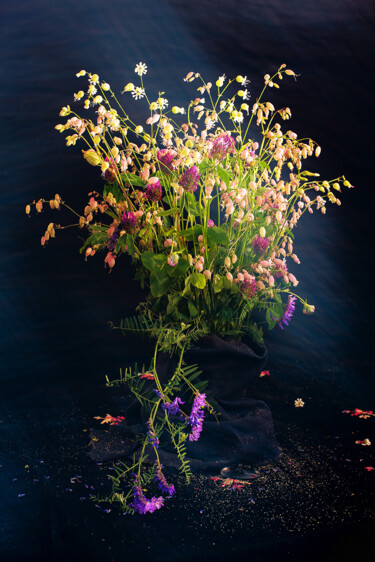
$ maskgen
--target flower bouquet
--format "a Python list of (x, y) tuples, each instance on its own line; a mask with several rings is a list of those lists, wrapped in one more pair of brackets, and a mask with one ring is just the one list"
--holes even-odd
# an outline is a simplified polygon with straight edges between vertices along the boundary
[[(289, 107), (277, 109), (263, 97), (270, 88), (277, 88), (284, 77), (296, 78), (295, 73), (282, 64), (273, 76), (265, 75), (262, 92), (250, 106), (247, 77), (239, 76), (232, 80), (220, 75), (215, 85), (205, 81), (199, 73), (189, 72), (185, 79), (188, 85), (198, 82), (195, 97), (186, 108), (174, 106), (170, 109), (163, 92), (149, 100), (143, 79), (148, 67), (141, 62), (134, 68), (140, 82), (126, 84), (123, 93), (145, 103), (149, 114), (142, 125), (135, 123), (123, 108), (109, 84), (100, 80), (98, 75), (80, 71), (78, 77), (88, 76), (88, 89), (74, 94), (74, 100), (93, 112), (93, 119), (82, 117), (68, 105), (59, 114), (68, 119), (55, 127), (61, 133), (67, 132), (66, 145), (84, 144), (83, 157), (90, 165), (99, 167), (105, 184), (101, 192), (93, 191), (82, 213), (73, 211), (57, 193), (49, 202), (43, 199), (32, 202), (39, 214), (47, 203), (52, 210), (66, 208), (75, 214), (77, 221), (74, 225), (49, 224), (41, 240), (42, 245), (55, 236), (56, 230), (76, 226), (87, 234), (81, 250), (86, 259), (102, 251), (105, 265), (111, 271), (123, 254), (130, 256), (136, 278), (146, 290), (144, 302), (139, 303), (136, 316), (124, 319), (115, 329), (148, 335), (156, 343), (150, 366), (127, 368), (118, 381), (107, 381), (108, 385), (126, 384), (141, 405), (144, 418), (144, 434), (138, 437), (138, 448), (131, 461), (116, 463), (111, 501), (118, 501), (126, 512), (151, 513), (163, 505), (164, 497), (175, 494), (175, 487), (166, 481), (160, 457), (159, 442), (168, 438), (176, 451), (182, 472), (189, 482), (191, 475), (187, 446), (200, 438), (205, 414), (215, 415), (215, 408), (197, 364), (186, 364), (186, 353), (208, 335), (234, 342), (246, 337), (262, 345), (264, 329), (283, 328), (291, 321), (297, 300), (301, 301), (305, 315), (312, 313), (315, 308), (294, 292), (299, 280), (289, 268), (301, 262), (293, 250), (294, 230), (303, 214), (317, 210), (325, 214), (327, 201), (341, 205), (336, 193), (352, 185), (342, 176), (330, 181), (322, 181), (318, 174), (303, 169), (304, 161), (311, 156), (319, 157), (321, 148), (312, 139), (299, 139), (293, 131), (283, 129), (281, 123), (292, 117)], [(176, 358), (173, 369), (164, 379), (157, 370), (160, 351)], [(148, 499), (145, 495), (145, 486), (157, 486), (162, 494)], [(124, 423), (122, 417), (106, 416), (105, 421), (112, 424)]]

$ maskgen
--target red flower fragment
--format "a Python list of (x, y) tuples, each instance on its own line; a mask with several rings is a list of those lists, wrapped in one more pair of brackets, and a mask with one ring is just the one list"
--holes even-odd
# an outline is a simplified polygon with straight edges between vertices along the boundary
[(114, 417), (108, 414), (103, 418), (98, 416), (96, 417), (94, 417), (94, 419), (103, 420), (99, 423), (104, 424), (108, 423), (110, 425), (117, 425), (121, 423), (125, 418), (126, 417), (120, 416)]
[(147, 372), (143, 374), (142, 373), (138, 373), (138, 374), (140, 377), (141, 378), (149, 380), (154, 380), (154, 375), (152, 373), (148, 372)]
[(261, 372), (260, 377), (260, 378), (266, 376), (270, 376), (270, 372), (267, 370), (265, 370)]
[(372, 411), (364, 411), (360, 409), (356, 408), (354, 411), (346, 410), (342, 411), (342, 413), (350, 413), (351, 416), (357, 416), (361, 418), (366, 419), (372, 416), (375, 417), (375, 413)]
[(364, 469), (370, 472), (371, 471), (375, 470), (374, 467), (370, 466), (366, 467), (363, 468), (366, 468)]

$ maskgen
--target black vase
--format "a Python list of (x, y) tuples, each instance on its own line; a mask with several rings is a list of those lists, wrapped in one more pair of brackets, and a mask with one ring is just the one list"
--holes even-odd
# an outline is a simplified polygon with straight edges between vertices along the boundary
[[(250, 398), (253, 386), (266, 362), (267, 356), (266, 348), (255, 344), (222, 339), (215, 335), (202, 337), (197, 345), (186, 352), (184, 356), (185, 363), (189, 365), (197, 364), (203, 372), (200, 378), (208, 381), (207, 399), (213, 406), (218, 417), (208, 414), (207, 409), (202, 432), (198, 441), (194, 442), (187, 441), (187, 455), (192, 471), (207, 471), (217, 473), (223, 468), (240, 464), (253, 467), (276, 459), (280, 452), (275, 437), (272, 416), (269, 408), (263, 401)], [(96, 460), (104, 460), (137, 453), (137, 445), (136, 434), (144, 430), (146, 418), (137, 400), (129, 406), (126, 417), (129, 426), (112, 433), (113, 441), (107, 443), (105, 456), (103, 437), (95, 445), (91, 456)], [(174, 373), (177, 363), (177, 359), (166, 354), (159, 354), (156, 367), (159, 378), (164, 382)], [(163, 466), (179, 468), (180, 462), (171, 444), (162, 437), (161, 442), (165, 444), (157, 449)], [(184, 404), (184, 410), (188, 412), (190, 405)]]
[[(276, 459), (280, 452), (275, 437), (272, 416), (269, 408), (263, 401), (250, 398), (253, 385), (258, 378), (266, 362), (267, 356), (267, 348), (251, 343), (251, 347), (245, 343), (232, 340), (223, 340), (214, 334), (203, 338), (185, 354), (184, 360), (188, 365), (197, 364), (203, 372), (201, 379), (208, 380), (207, 401), (211, 401), (218, 416), (206, 415), (201, 436), (197, 442), (187, 442), (187, 454), (192, 470), (217, 471), (225, 467), (241, 464), (255, 466)], [(176, 359), (163, 354), (157, 363), (157, 372), (167, 377), (173, 374), (176, 364)], [(163, 448), (159, 452), (162, 463), (166, 466), (178, 466), (178, 460), (172, 450)]]

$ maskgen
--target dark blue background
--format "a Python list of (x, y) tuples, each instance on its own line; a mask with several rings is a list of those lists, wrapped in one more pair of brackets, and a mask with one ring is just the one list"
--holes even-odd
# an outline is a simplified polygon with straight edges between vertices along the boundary
[[(371, 509), (374, 474), (362, 468), (373, 463), (371, 447), (356, 447), (354, 440), (374, 436), (373, 420), (358, 420), (340, 413), (342, 409), (374, 409), (373, 372), (373, 189), (373, 13), (370, 0), (282, 0), (157, 1), (40, 1), (1, 3), (1, 230), (0, 244), (1, 352), (1, 539), (1, 559), (19, 561), (88, 560), (233, 560), (252, 556), (253, 560), (292, 559), (296, 556), (336, 560), (367, 549), (373, 517)], [(57, 232), (57, 238), (42, 249), (38, 244), (46, 225), (57, 217), (47, 212), (27, 220), (24, 206), (35, 198), (58, 194), (78, 208), (85, 204), (87, 192), (102, 185), (96, 171), (83, 163), (79, 147), (69, 149), (54, 128), (60, 110), (82, 86), (74, 74), (82, 68), (97, 73), (118, 91), (134, 77), (133, 68), (139, 60), (148, 63), (147, 85), (154, 93), (162, 89), (172, 104), (183, 105), (188, 93), (182, 78), (193, 69), (213, 82), (220, 73), (248, 75), (253, 102), (266, 72), (272, 73), (283, 62), (300, 75), (297, 82), (284, 80), (280, 90), (271, 94), (274, 105), (292, 107), (291, 128), (301, 136), (310, 136), (323, 146), (322, 156), (313, 166), (329, 179), (344, 173), (356, 188), (342, 194), (342, 207), (329, 206), (326, 216), (308, 216), (297, 229), (296, 251), (302, 262), (296, 271), (302, 295), (316, 305), (316, 314), (305, 318), (299, 309), (287, 331), (273, 331), (268, 338), (270, 378), (254, 389), (254, 395), (268, 401), (273, 411), (277, 435), (284, 452), (278, 472), (262, 474), (265, 492), (250, 503), (248, 492), (217, 490), (209, 479), (200, 478), (187, 489), (181, 482), (178, 494), (158, 515), (132, 518), (102, 512), (80, 498), (89, 495), (83, 483), (107, 489), (106, 470), (88, 461), (88, 431), (94, 415), (123, 414), (121, 392), (105, 389), (104, 374), (116, 377), (120, 368), (148, 357), (142, 343), (113, 334), (106, 324), (131, 313), (142, 294), (126, 265), (120, 263), (109, 276), (100, 255), (86, 263), (79, 254), (77, 232)], [(292, 468), (298, 461), (307, 469), (296, 485)], [(292, 404), (301, 395), (306, 408), (297, 411)], [(69, 484), (75, 474), (83, 475), (81, 484)]]

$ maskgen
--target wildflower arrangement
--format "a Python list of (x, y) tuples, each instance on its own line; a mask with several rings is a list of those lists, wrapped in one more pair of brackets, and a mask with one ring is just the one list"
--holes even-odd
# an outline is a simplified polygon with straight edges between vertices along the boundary
[[(122, 320), (118, 329), (146, 334), (155, 340), (154, 356), (149, 369), (127, 368), (118, 381), (107, 381), (109, 385), (126, 384), (142, 404), (148, 419), (144, 436), (140, 440), (140, 451), (131, 462), (116, 464), (111, 501), (119, 501), (126, 512), (150, 513), (162, 507), (165, 497), (175, 494), (175, 487), (166, 481), (158, 453), (159, 441), (169, 435), (181, 462), (181, 470), (189, 481), (191, 473), (186, 455), (186, 443), (199, 439), (206, 409), (214, 412), (206, 398), (204, 382), (196, 382), (200, 373), (196, 365), (185, 365), (184, 352), (202, 336), (210, 334), (237, 339), (246, 335), (262, 343), (264, 328), (285, 327), (291, 321), (297, 300), (301, 301), (305, 315), (313, 313), (315, 308), (293, 291), (299, 285), (292, 268), (300, 262), (293, 248), (294, 230), (302, 216), (315, 210), (325, 214), (327, 201), (340, 205), (338, 194), (343, 187), (352, 187), (344, 176), (323, 182), (318, 175), (303, 168), (306, 158), (320, 155), (321, 148), (311, 139), (299, 139), (296, 133), (281, 126), (291, 118), (290, 108), (277, 109), (264, 95), (271, 88), (278, 88), (283, 78), (297, 75), (283, 64), (273, 76), (265, 75), (262, 92), (251, 105), (247, 77), (239, 76), (231, 80), (221, 75), (214, 84), (205, 81), (199, 73), (189, 72), (185, 79), (188, 84), (198, 81), (196, 97), (185, 107), (170, 106), (162, 91), (150, 101), (143, 82), (148, 67), (140, 62), (135, 68), (139, 84), (128, 83), (122, 93), (146, 103), (149, 115), (143, 124), (136, 124), (123, 108), (109, 84), (100, 80), (99, 75), (80, 71), (78, 77), (88, 76), (88, 88), (77, 92), (73, 99), (94, 115), (85, 118), (68, 105), (59, 114), (68, 119), (55, 127), (61, 133), (67, 133), (66, 145), (81, 143), (83, 158), (91, 165), (99, 168), (104, 182), (103, 190), (89, 193), (89, 199), (81, 214), (70, 208), (57, 193), (49, 202), (43, 199), (32, 202), (39, 214), (46, 204), (52, 209), (66, 208), (75, 214), (77, 221), (72, 225), (49, 224), (41, 240), (42, 245), (55, 236), (56, 230), (76, 225), (87, 235), (81, 250), (86, 259), (104, 251), (104, 263), (111, 271), (123, 254), (130, 256), (136, 277), (147, 291), (146, 300), (138, 305), (137, 316)], [(162, 383), (155, 367), (159, 351), (178, 356), (177, 368), (167, 382)], [(155, 485), (161, 495), (146, 499), (145, 487)], [(108, 416), (100, 423), (122, 422), (123, 418)], [(261, 322), (253, 320), (255, 311), (263, 314)]]

